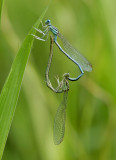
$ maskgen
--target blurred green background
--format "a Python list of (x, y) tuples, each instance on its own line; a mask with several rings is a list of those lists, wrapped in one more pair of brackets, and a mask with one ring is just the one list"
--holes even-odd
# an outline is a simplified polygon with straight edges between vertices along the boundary
[[(62, 99), (63, 95), (54, 93), (46, 86), (45, 79), (45, 73), (49, 54), (50, 40), (46, 42), (35, 40), (24, 76), (22, 87), (13, 121), (7, 141), (3, 157), (3, 160), (84, 160), (116, 160), (116, 77), (116, 66), (115, 68), (116, 60), (116, 0), (94, 0), (96, 1), (88, 0), (53, 0), (50, 4), (48, 11), (43, 20), (44, 22), (47, 18), (51, 19), (52, 24), (57, 27), (64, 36), (91, 62), (93, 66), (93, 70), (91, 73), (87, 73), (78, 81), (74, 82), (70, 82), (70, 88), (68, 98), (66, 126), (64, 141), (56, 147), (53, 142), (53, 126), (55, 113)], [(0, 91), (1, 91), (14, 59), (19, 49), (22, 42), (30, 29), (37, 19), (41, 14), (49, 2), (44, 0), (5, 0), (3, 7), (2, 18), (0, 32)], [(54, 46), (54, 54), (50, 74), (50, 78), (55, 87), (56, 81), (55, 76), (57, 75), (62, 78), (63, 73), (69, 72), (71, 76), (76, 76), (79, 72), (76, 66)]]

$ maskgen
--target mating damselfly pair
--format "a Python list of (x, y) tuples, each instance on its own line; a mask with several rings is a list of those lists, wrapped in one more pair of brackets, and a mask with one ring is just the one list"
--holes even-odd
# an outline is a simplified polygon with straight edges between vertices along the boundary
[[(84, 73), (84, 71), (92, 72), (92, 66), (85, 57), (70, 44), (59, 31), (57, 28), (52, 25), (50, 20), (49, 19), (45, 21), (45, 26), (43, 26), (44, 30), (43, 31), (39, 29), (35, 28), (38, 32), (42, 34), (42, 37), (39, 37), (35, 35), (32, 35), (37, 39), (42, 41), (46, 41), (48, 39), (49, 31), (51, 31), (53, 35), (52, 37), (51, 35), (50, 52), (47, 69), (46, 70), (46, 80), (47, 86), (55, 92), (57, 93), (61, 93), (64, 92), (63, 100), (59, 107), (58, 108), (55, 116), (54, 125), (54, 143), (56, 144), (60, 144), (62, 141), (64, 137), (65, 127), (66, 109), (68, 92), (69, 90), (69, 85), (68, 80), (73, 81), (75, 81), (79, 79)], [(71, 78), (69, 75), (69, 73), (65, 73), (61, 82), (60, 83), (58, 78), (57, 77), (58, 86), (56, 89), (53, 87), (50, 81), (49, 76), (49, 72), (51, 64), (53, 53), (53, 44), (55, 43), (62, 53), (63, 53), (72, 61), (77, 65), (81, 73), (80, 75), (79, 75), (75, 78)], [(57, 40), (58, 38), (62, 41), (63, 45), (64, 48), (61, 47)]]

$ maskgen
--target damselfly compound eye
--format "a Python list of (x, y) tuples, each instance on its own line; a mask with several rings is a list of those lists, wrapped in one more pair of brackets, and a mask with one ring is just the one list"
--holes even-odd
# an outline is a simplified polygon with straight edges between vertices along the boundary
[(45, 21), (45, 24), (49, 24), (51, 21), (49, 19)]

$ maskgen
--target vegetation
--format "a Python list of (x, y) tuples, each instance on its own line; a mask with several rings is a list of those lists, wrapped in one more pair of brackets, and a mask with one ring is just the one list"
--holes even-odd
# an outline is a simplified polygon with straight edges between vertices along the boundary
[[(6, 142), (5, 149), (3, 155), (2, 160), (39, 160), (37, 159), (44, 160), (93, 160), (116, 160), (116, 85), (115, 64), (116, 58), (115, 54), (116, 50), (115, 44), (116, 40), (115, 31), (116, 25), (115, 14), (116, 16), (115, 1), (107, 1), (103, 0), (91, 1), (82, 0), (76, 1), (71, 0), (67, 1), (64, 0), (60, 1), (53, 0), (49, 5), (47, 1), (28, 0), (20, 1), (11, 0), (9, 1), (4, 1), (4, 4), (1, 8), (2, 0), (0, 3), (0, 11), (2, 7), (0, 34), (0, 110), (0, 145), (0, 155), (1, 157)], [(63, 95), (54, 93), (46, 86), (45, 79), (45, 73), (47, 65), (50, 48), (50, 38), (45, 42), (35, 40), (32, 47), (33, 37), (29, 36), (28, 33), (36, 33), (33, 27), (38, 18), (39, 17), (43, 17), (43, 22), (49, 18), (54, 26), (56, 26), (69, 42), (83, 54), (92, 63), (93, 69), (92, 73), (86, 72), (82, 78), (75, 82), (69, 82), (70, 87), (68, 97), (66, 121), (66, 127), (64, 141), (59, 145), (54, 145), (53, 140), (53, 126), (55, 113), (62, 99)], [(56, 81), (55, 76), (59, 76), (61, 80), (63, 74), (69, 72), (72, 77), (76, 77), (79, 73), (78, 69), (66, 56), (62, 54), (56, 46), (54, 46), (54, 54), (50, 74), (50, 79), (55, 87), (56, 85)], [(24, 61), (22, 54), (21, 58), (17, 58), (21, 51), (28, 55)], [(48, 4), (49, 8), (44, 17), (42, 14)], [(17, 81), (17, 74), (21, 75), (19, 84)], [(40, 23), (40, 18), (36, 24), (36, 28)], [(31, 53), (27, 64), (27, 61), (29, 54), (31, 48)], [(24, 47), (25, 40), (28, 39), (25, 46)], [(4, 130), (5, 124), (7, 124), (6, 130)], [(22, 85), (20, 93), (19, 92), (22, 81)], [(13, 75), (13, 67), (15, 71)], [(10, 93), (5, 95), (2, 93)], [(7, 134), (8, 135), (7, 142), (6, 140)], [(2, 101), (4, 97), (6, 100)], [(7, 78), (8, 76), (12, 78)]]

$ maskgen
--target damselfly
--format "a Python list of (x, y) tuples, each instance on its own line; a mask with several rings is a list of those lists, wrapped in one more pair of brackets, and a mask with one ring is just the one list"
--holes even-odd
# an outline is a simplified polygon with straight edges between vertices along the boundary
[(53, 38), (51, 35), (50, 40), (50, 53), (47, 67), (46, 72), (46, 82), (48, 87), (53, 91), (57, 93), (61, 93), (64, 92), (63, 100), (62, 101), (58, 108), (55, 116), (54, 125), (54, 133), (53, 131), (54, 142), (56, 145), (60, 144), (63, 140), (64, 137), (65, 127), (66, 112), (67, 100), (69, 88), (68, 77), (69, 77), (69, 73), (65, 73), (63, 76), (63, 78), (61, 82), (60, 82), (58, 78), (57, 77), (58, 87), (56, 88), (53, 87), (49, 78), (49, 73), (52, 59), (53, 53)]
[[(47, 39), (45, 40), (44, 38), (46, 35), (48, 39), (48, 32), (51, 31), (53, 33), (54, 37), (54, 42), (60, 50), (63, 53), (78, 66), (80, 70), (81, 74), (75, 78), (68, 77), (69, 80), (74, 81), (78, 80), (84, 73), (84, 71), (86, 71), (91, 72), (92, 70), (92, 66), (86, 58), (78, 51), (69, 43), (59, 31), (57, 28), (52, 25), (50, 20), (49, 19), (45, 21), (45, 25), (46, 24), (44, 27), (45, 29), (46, 30), (42, 31), (39, 29), (34, 28), (39, 32), (43, 34), (43, 36), (41, 38), (35, 35), (33, 35), (36, 39), (43, 40), (41, 41), (46, 41)], [(57, 38), (60, 38), (63, 44), (64, 48), (64, 49), (61, 47), (57, 40)]]

